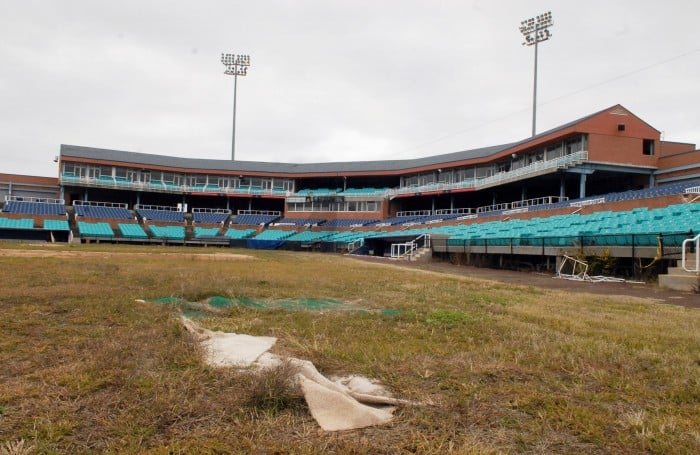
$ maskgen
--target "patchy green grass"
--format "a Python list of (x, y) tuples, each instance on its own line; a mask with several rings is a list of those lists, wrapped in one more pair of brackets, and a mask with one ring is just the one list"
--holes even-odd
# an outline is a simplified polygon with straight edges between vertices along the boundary
[[(0, 449), (26, 453), (151, 452), (326, 453), (700, 453), (700, 311), (655, 304), (638, 299), (568, 294), (375, 265), (335, 255), (202, 249), (85, 245), (49, 249), (53, 252), (66, 251), (77, 255), (48, 257), (0, 257), (3, 274), (0, 296)], [(426, 405), (401, 407), (390, 425), (339, 433), (321, 433), (299, 396), (285, 386), (289, 372), (282, 368), (265, 377), (208, 367), (200, 362), (201, 351), (177, 321), (175, 306), (138, 303), (134, 300), (176, 297), (197, 301), (213, 295), (253, 299), (335, 299), (368, 311), (285, 311), (235, 307), (202, 323), (213, 329), (279, 337), (274, 351), (313, 361), (323, 374), (362, 374), (382, 381), (398, 396)], [(252, 260), (202, 260), (202, 255), (231, 252), (255, 256)], [(4, 249), (38, 250), (42, 248), (3, 244)], [(400, 310), (385, 315), (385, 308)]]

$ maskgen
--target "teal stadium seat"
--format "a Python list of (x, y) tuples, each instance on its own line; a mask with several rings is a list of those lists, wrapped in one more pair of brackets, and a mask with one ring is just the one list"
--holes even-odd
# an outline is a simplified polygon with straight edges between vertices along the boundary
[(264, 231), (252, 238), (258, 240), (284, 240), (293, 235), (297, 232), (292, 230), (291, 231), (277, 230), (273, 229), (269, 229)]
[(114, 232), (108, 223), (103, 222), (91, 223), (79, 221), (78, 224), (78, 228), (79, 232), (82, 237), (103, 238), (112, 238), (115, 236)]
[(185, 240), (185, 226), (165, 226), (149, 225), (149, 229), (155, 238), (163, 239), (168, 240)]
[(4, 218), (0, 218), (0, 228), (23, 229), (34, 229), (34, 219), (30, 218), (16, 219)]
[(67, 220), (54, 220), (48, 219), (43, 221), (43, 225), (44, 229), (48, 230), (57, 231), (70, 231), (69, 224)]
[(252, 237), (256, 233), (256, 229), (239, 229), (229, 228), (224, 235), (232, 239), (237, 240), (246, 239)]
[(140, 225), (134, 224), (121, 223), (117, 225), (120, 233), (123, 238), (132, 239), (139, 239), (143, 240), (148, 239), (148, 235)]
[(195, 238), (202, 237), (214, 237), (219, 235), (219, 228), (211, 228), (195, 227), (194, 230), (194, 236)]

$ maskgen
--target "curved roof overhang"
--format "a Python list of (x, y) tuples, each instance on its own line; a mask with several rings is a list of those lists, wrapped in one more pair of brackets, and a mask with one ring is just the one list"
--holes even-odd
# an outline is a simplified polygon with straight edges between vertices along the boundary
[(581, 126), (586, 120), (616, 107), (612, 107), (518, 142), (414, 159), (315, 163), (283, 163), (186, 158), (70, 145), (61, 145), (60, 158), (62, 162), (76, 162), (110, 166), (141, 167), (145, 169), (175, 172), (296, 178), (348, 176), (393, 176), (424, 172), (434, 170), (483, 164), (497, 161), (519, 153), (586, 132)]

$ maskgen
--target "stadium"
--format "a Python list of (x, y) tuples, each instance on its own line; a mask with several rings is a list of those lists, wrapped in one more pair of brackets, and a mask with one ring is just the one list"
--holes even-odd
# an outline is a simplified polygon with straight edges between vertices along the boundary
[[(57, 178), (0, 174), (4, 202), (0, 214), (0, 262), (3, 266), (0, 421), (0, 453), (447, 453), (698, 452), (698, 429), (698, 231), (700, 227), (700, 154), (695, 145), (662, 141), (659, 132), (619, 104), (519, 142), (410, 160), (298, 164), (192, 159), (65, 145), (59, 150)], [(267, 351), (250, 354), (240, 339), (265, 341)], [(213, 361), (214, 351), (226, 359), (251, 355), (253, 364)], [(339, 381), (359, 381), (376, 395), (339, 386)]]
[(454, 2), (253, 2), (102, 3), (78, 2), (15, 2), (3, 11), (3, 147), (0, 179), (0, 455), (123, 453), (134, 454), (699, 454), (700, 448), (700, 133), (692, 99), (699, 99), (699, 2)]
[[(557, 271), (566, 257), (604, 257), (616, 260), (615, 274), (635, 278), (659, 274), (662, 286), (689, 291), (698, 287), (696, 251), (700, 232), (700, 153), (695, 144), (663, 141), (660, 131), (619, 104), (517, 142), (414, 159), (399, 160), (314, 163), (282, 163), (184, 158), (62, 144), (57, 159), (60, 173), (56, 179), (13, 175), (0, 175), (0, 195), (4, 200), (0, 220), (0, 238), (63, 242), (95, 242), (219, 246), (354, 253), (385, 257), (415, 259), (417, 252), (465, 264)], [(568, 273), (576, 277), (581, 273), (574, 268)]]

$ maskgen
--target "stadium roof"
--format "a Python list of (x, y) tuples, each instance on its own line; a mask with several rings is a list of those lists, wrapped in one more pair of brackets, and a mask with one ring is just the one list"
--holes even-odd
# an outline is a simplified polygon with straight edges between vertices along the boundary
[(177, 157), (62, 144), (60, 154), (62, 159), (75, 158), (85, 160), (107, 161), (113, 163), (124, 163), (130, 165), (154, 166), (190, 170), (200, 170), (230, 172), (275, 174), (334, 174), (357, 173), (393, 172), (419, 168), (439, 166), (457, 162), (481, 160), (530, 143), (534, 145), (547, 137), (566, 130), (588, 119), (613, 108), (621, 108), (620, 104), (594, 113), (523, 140), (505, 144), (413, 159), (311, 163), (289, 163), (221, 160)]

